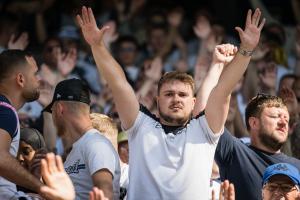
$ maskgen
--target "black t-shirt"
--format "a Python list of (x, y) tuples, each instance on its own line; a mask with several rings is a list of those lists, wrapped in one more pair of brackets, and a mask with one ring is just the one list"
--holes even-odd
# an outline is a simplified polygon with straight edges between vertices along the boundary
[[(2, 105), (0, 105), (0, 129), (2, 129), (9, 133), (9, 134), (13, 139), (17, 134), (17, 119), (15, 114), (13, 110), (12, 109)], [(4, 102), (10, 104), (9, 100), (4, 96), (0, 94), (0, 102)]]
[(261, 150), (257, 149), (252, 146), (248, 146), (240, 141), (240, 140), (234, 137), (226, 129), (224, 133), (220, 138), (216, 151), (215, 155), (215, 159), (220, 169), (220, 174), (222, 182), (227, 179), (234, 184), (235, 188), (236, 200), (261, 200), (262, 178), (264, 171), (267, 166), (277, 163), (283, 162), (292, 164), (300, 170), (300, 161), (292, 157), (290, 157), (282, 153), (274, 154), (268, 153)]

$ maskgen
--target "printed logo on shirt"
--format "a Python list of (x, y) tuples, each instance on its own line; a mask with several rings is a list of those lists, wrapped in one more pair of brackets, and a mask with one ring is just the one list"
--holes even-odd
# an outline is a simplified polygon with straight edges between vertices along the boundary
[(78, 164), (80, 163), (80, 159), (78, 159), (74, 164), (66, 168), (65, 167), (65, 172), (66, 170), (67, 174), (74, 174), (74, 173), (78, 174), (79, 172), (79, 170), (84, 169), (86, 168), (85, 164)]

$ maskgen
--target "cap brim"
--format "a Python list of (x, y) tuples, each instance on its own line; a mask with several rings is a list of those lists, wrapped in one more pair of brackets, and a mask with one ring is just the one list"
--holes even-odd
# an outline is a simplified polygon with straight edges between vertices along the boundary
[(42, 112), (47, 112), (52, 113), (52, 110), (51, 110), (54, 103), (54, 101), (51, 102), (51, 103), (42, 110)]

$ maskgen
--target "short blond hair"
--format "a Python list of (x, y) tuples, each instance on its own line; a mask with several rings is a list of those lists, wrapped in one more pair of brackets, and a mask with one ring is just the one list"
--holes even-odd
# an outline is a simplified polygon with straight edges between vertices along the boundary
[(102, 133), (106, 138), (110, 140), (116, 150), (117, 150), (117, 141), (118, 131), (116, 123), (109, 117), (106, 115), (98, 113), (91, 113), (90, 116), (92, 123), (93, 127)]

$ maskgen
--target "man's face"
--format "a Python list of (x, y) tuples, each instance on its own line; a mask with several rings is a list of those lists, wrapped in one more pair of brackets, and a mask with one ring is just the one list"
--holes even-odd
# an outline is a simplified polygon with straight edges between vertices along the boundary
[(263, 186), (262, 193), (263, 200), (296, 200), (298, 195), (299, 195), (299, 192), (293, 181), (288, 177), (284, 175), (273, 175), (275, 176), (271, 177), (269, 181)]
[(120, 158), (122, 162), (128, 164), (129, 160), (129, 152), (128, 141), (125, 141), (118, 144), (118, 151)]
[(157, 97), (158, 109), (161, 123), (165, 125), (179, 126), (185, 124), (191, 116), (195, 103), (195, 98), (194, 98), (192, 89), (190, 85), (177, 80), (173, 81), (167, 82), (163, 84), (160, 90), (159, 96)]
[(260, 140), (261, 143), (267, 147), (275, 151), (279, 150), (284, 143), (286, 142), (288, 134), (288, 130), (289, 114), (286, 108), (272, 107), (267, 107), (265, 108), (264, 108), (259, 119), (259, 125), (258, 136)]
[(58, 54), (60, 54), (62, 50), (60, 43), (57, 40), (53, 39), (54, 40), (49, 40), (45, 45), (43, 51), (43, 57), (44, 61), (50, 68), (55, 69), (56, 69), (58, 57)]
[(134, 43), (128, 41), (124, 41), (126, 42), (121, 43), (118, 52), (120, 53), (118, 53), (121, 64), (126, 66), (133, 65), (135, 65), (134, 64), (136, 57), (136, 47)]
[(166, 39), (166, 34), (164, 30), (162, 29), (154, 29), (152, 30), (151, 30), (149, 42), (150, 42), (150, 46), (154, 49), (153, 50), (155, 53), (161, 50), (162, 50), (162, 49), (165, 45), (167, 40)]
[(26, 57), (28, 67), (24, 70), (25, 84), (22, 93), (22, 95), (26, 102), (30, 102), (34, 101), (38, 99), (40, 94), (40, 79), (38, 73), (38, 68), (36, 63), (33, 57)]

